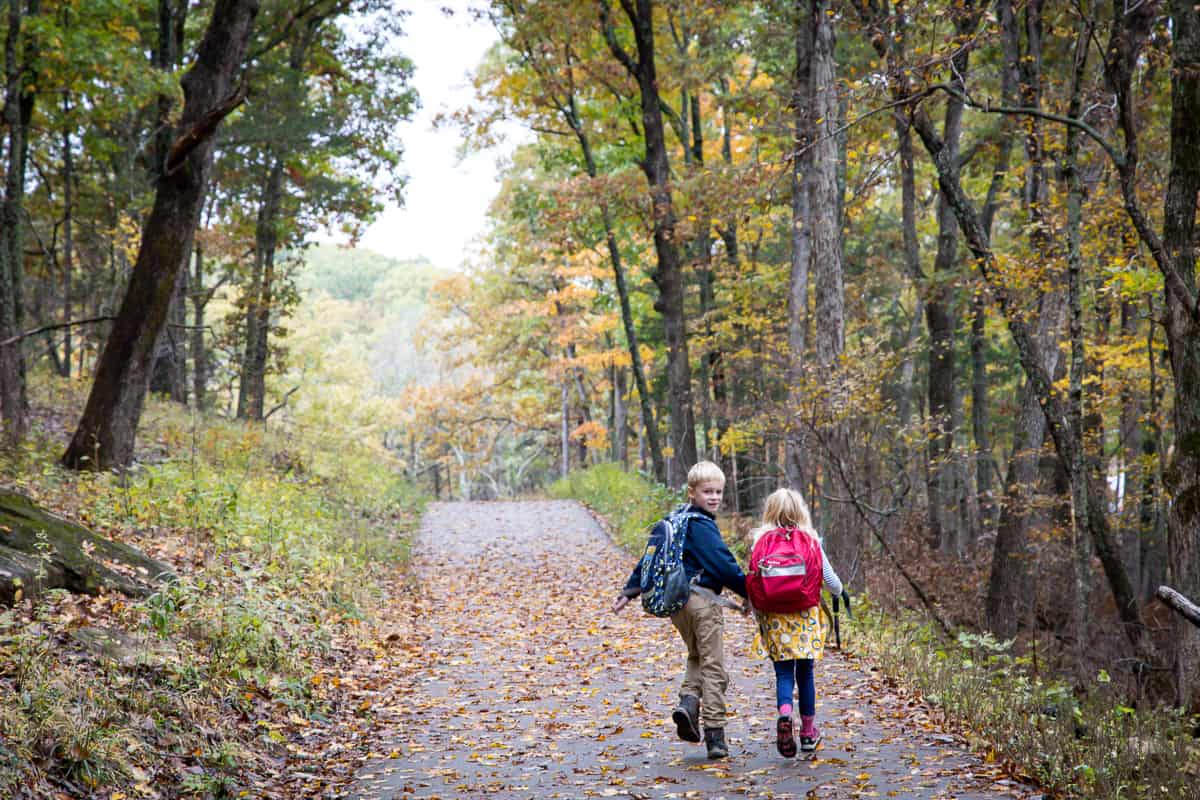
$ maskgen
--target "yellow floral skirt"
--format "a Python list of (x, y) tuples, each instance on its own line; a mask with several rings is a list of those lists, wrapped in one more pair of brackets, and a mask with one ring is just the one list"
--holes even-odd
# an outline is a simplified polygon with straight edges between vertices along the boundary
[(752, 645), (752, 653), (759, 658), (768, 658), (774, 661), (793, 659), (820, 659), (829, 627), (819, 606), (799, 613), (773, 613), (757, 612), (758, 629)]

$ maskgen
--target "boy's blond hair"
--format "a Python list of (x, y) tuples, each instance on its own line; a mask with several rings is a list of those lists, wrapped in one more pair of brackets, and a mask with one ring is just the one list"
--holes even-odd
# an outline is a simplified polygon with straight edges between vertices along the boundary
[(813, 528), (810, 511), (803, 497), (799, 492), (786, 488), (779, 488), (768, 497), (764, 505), (763, 524), (752, 533), (755, 541), (768, 531), (780, 528), (797, 528), (820, 540)]
[(689, 489), (693, 489), (703, 482), (718, 481), (724, 484), (725, 480), (725, 475), (718, 465), (710, 461), (705, 460), (698, 462), (692, 466), (688, 473), (687, 480), (687, 485)]

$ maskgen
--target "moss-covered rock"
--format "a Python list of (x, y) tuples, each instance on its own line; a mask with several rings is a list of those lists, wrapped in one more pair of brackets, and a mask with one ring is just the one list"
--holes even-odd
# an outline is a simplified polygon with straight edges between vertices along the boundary
[(156, 584), (175, 576), (168, 565), (150, 558), (135, 548), (103, 537), (41, 508), (25, 495), (0, 488), (0, 603), (11, 605), (23, 597), (29, 597), (51, 588), (63, 588), (73, 592), (95, 595), (103, 588), (118, 591), (130, 596), (142, 597), (154, 592)]

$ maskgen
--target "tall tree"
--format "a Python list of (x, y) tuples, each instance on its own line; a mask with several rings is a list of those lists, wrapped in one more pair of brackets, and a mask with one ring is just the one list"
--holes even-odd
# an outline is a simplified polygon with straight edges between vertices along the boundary
[(809, 286), (812, 261), (812, 184), (815, 176), (811, 129), (813, 94), (812, 65), (814, 28), (809, 0), (796, 0), (793, 7), (794, 69), (791, 103), (792, 118), (791, 187), (790, 262), (788, 302), (789, 404), (794, 427), (788, 431), (785, 443), (785, 476), (794, 487), (804, 487), (805, 479), (802, 457), (804, 450), (803, 429), (795, 422), (802, 402), (804, 368), (808, 344), (809, 312)]
[[(1200, 294), (1197, 283), (1196, 248), (1200, 238), (1195, 227), (1200, 186), (1200, 7), (1184, 0), (1171, 0), (1172, 41), (1170, 170), (1164, 203), (1161, 247), (1155, 247), (1150, 227), (1135, 217), (1135, 223), (1153, 254), (1166, 282), (1166, 334), (1175, 389), (1173, 421), (1177, 446), (1167, 473), (1167, 485), (1173, 497), (1169, 514), (1170, 579), (1178, 590), (1190, 598), (1200, 597)], [(1200, 693), (1200, 630), (1177, 616), (1173, 631), (1177, 649), (1175, 666), (1179, 705), (1190, 708)], [(1136, 125), (1124, 112), (1121, 117), (1127, 145), (1127, 160), (1136, 162)], [(1137, 198), (1129, 187), (1126, 202), (1132, 207)], [(1122, 102), (1131, 103), (1133, 99), (1125, 95)], [(1129, 88), (1122, 80), (1122, 94)]]
[(3, 116), (8, 136), (3, 200), (0, 206), (0, 343), (0, 415), (3, 419), (3, 438), (9, 445), (25, 437), (28, 421), (24, 358), (20, 336), (23, 319), (23, 280), (24, 258), (22, 214), (29, 146), (29, 128), (36, 96), (33, 90), (30, 69), (36, 57), (34, 42), (22, 33), (26, 17), (39, 13), (40, 0), (9, 0), (7, 26), (4, 48), (5, 62), (5, 88)]
[(142, 240), (127, 290), (103, 352), (83, 416), (62, 459), (66, 466), (76, 469), (102, 469), (130, 463), (147, 385), (154, 346), (166, 319), (180, 269), (190, 255), (193, 234), (198, 223), (212, 161), (213, 135), (220, 124), (245, 98), (239, 75), (258, 8), (258, 0), (216, 0), (208, 26), (196, 52), (196, 60), (181, 80), (185, 100), (177, 132), (156, 185), (154, 205), (143, 229)]
[(668, 471), (670, 481), (678, 481), (686, 469), (697, 460), (697, 453), (687, 329), (684, 307), (684, 278), (677, 244), (676, 219), (671, 190), (671, 176), (655, 60), (654, 33), (654, 6), (652, 0), (621, 0), (621, 6), (632, 27), (636, 56), (629, 53), (619, 40), (611, 15), (610, 0), (600, 0), (600, 21), (609, 49), (638, 84), (645, 151), (641, 166), (650, 188), (653, 236), (657, 265), (652, 277), (660, 293), (654, 308), (662, 316), (667, 348), (667, 368), (671, 441), (671, 463), (677, 466)]

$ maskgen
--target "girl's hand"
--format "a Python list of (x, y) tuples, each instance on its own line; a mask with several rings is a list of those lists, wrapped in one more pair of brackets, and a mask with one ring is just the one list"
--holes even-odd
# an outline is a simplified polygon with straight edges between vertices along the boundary
[(620, 612), (628, 603), (630, 599), (628, 596), (622, 595), (615, 600), (612, 606), (611, 610), (613, 614)]

